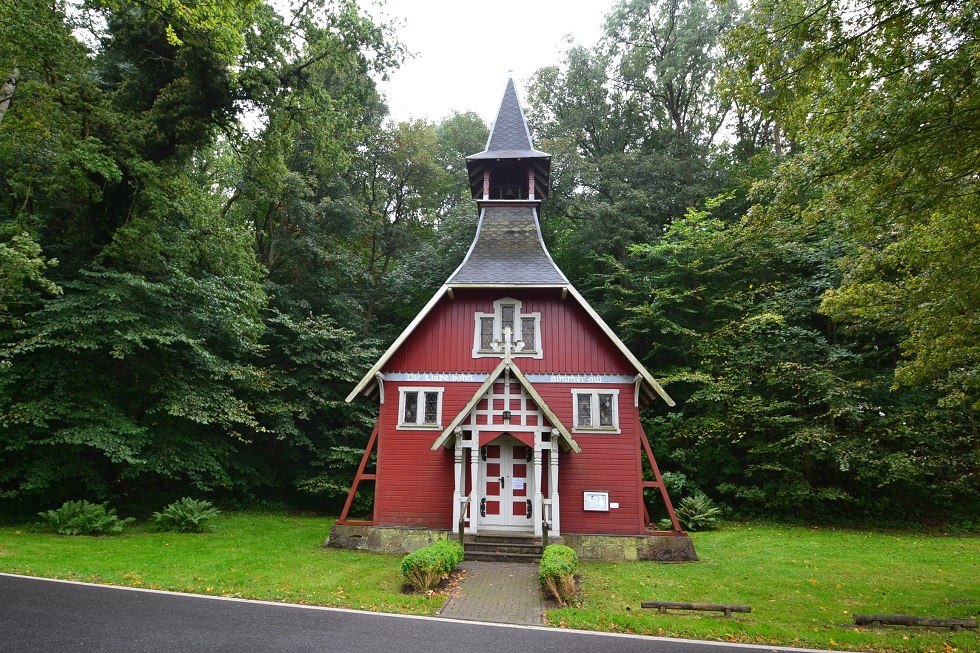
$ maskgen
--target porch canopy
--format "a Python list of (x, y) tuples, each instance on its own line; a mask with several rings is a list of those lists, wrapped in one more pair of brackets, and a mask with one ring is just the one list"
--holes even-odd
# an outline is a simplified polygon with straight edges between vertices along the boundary
[(480, 444), (485, 445), (489, 444), (499, 437), (504, 436), (511, 436), (533, 450), (534, 444), (534, 432), (520, 431), (498, 430), (500, 431), (481, 431), (480, 438)]

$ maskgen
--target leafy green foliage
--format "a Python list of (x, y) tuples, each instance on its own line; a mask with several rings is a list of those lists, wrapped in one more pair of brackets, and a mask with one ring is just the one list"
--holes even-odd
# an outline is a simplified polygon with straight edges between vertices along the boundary
[(29, 305), (37, 301), (37, 295), (39, 291), (51, 296), (56, 296), (62, 292), (61, 288), (44, 275), (46, 268), (57, 266), (57, 260), (45, 258), (40, 247), (31, 234), (24, 232), (15, 232), (7, 242), (0, 242), (0, 301), (0, 325), (7, 323), (14, 327), (21, 323), (15, 316), (21, 306)]
[(569, 546), (553, 544), (545, 547), (539, 566), (539, 580), (542, 586), (549, 591), (561, 605), (568, 605), (575, 601), (576, 591), (575, 580), (574, 576), (578, 562), (577, 554)]
[(797, 145), (796, 154), (782, 162), (772, 177), (758, 182), (753, 219), (769, 220), (792, 211), (829, 225), (852, 238), (852, 247), (840, 258), (841, 284), (824, 295), (821, 310), (852, 330), (885, 323), (896, 328), (902, 356), (896, 368), (895, 386), (933, 388), (941, 393), (943, 406), (968, 408), (975, 416), (980, 407), (980, 366), (977, 273), (980, 202), (976, 178), (978, 142), (975, 63), (978, 56), (975, 2), (825, 2), (762, 0), (754, 3), (745, 23), (733, 34), (730, 47), (741, 55), (744, 65), (732, 71), (734, 95), (752, 100), (778, 122)]
[(457, 542), (449, 540), (441, 540), (433, 544), (416, 550), (406, 555), (401, 561), (401, 570), (403, 575), (418, 592), (425, 592), (434, 589), (441, 581), (443, 577), (453, 571), (463, 559), (464, 553), (462, 545)]
[(204, 500), (198, 500), (188, 497), (184, 497), (166, 506), (162, 511), (153, 513), (152, 518), (155, 528), (161, 531), (188, 533), (197, 533), (204, 532), (207, 527), (207, 522), (220, 513), (211, 502)]
[(134, 521), (134, 518), (120, 519), (116, 514), (116, 510), (108, 508), (108, 504), (94, 504), (84, 500), (66, 502), (57, 509), (38, 513), (42, 520), (42, 525), (62, 535), (80, 535), (117, 534), (121, 533), (125, 525)]
[[(839, 518), (845, 514), (920, 513), (941, 502), (950, 510), (970, 496), (970, 463), (928, 442), (942, 429), (932, 393), (890, 390), (889, 358), (881, 354), (895, 343), (888, 326), (845, 334), (819, 313), (820, 295), (840, 282), (835, 259), (846, 245), (832, 229), (789, 218), (764, 226), (724, 218), (738, 197), (724, 196), (672, 224), (658, 243), (635, 246), (624, 270), (630, 290), (618, 292), (623, 310), (622, 332), (633, 342), (649, 349), (648, 362), (660, 368), (673, 396), (684, 403), (683, 413), (651, 419), (647, 430), (658, 443), (661, 466), (681, 471), (698, 487), (723, 494), (726, 502), (746, 512), (792, 514), (804, 509), (808, 514)], [(946, 442), (960, 441), (964, 433), (952, 429), (942, 436)]]
[[(366, 17), (352, 0), (246, 1), (101, 0), (81, 3), (0, 2), (0, 398), (0, 498), (29, 513), (80, 495), (154, 508), (192, 486), (228, 500), (275, 499), (333, 511), (340, 507), (375, 418), (373, 406), (343, 401), (350, 388), (459, 263), (476, 229), (463, 158), (483, 148), (488, 130), (476, 114), (456, 114), (438, 123), (390, 123), (376, 85), (405, 55), (389, 27)], [(571, 47), (561, 65), (538, 70), (527, 90), (537, 145), (554, 154), (544, 233), (560, 266), (679, 401), (676, 413), (654, 405), (643, 418), (662, 467), (684, 477), (682, 496), (703, 488), (738, 511), (831, 518), (973, 517), (979, 494), (978, 440), (977, 253), (975, 7), (965, 0), (943, 3), (758, 0), (745, 8), (700, 0), (622, 0), (612, 9), (598, 45)]]

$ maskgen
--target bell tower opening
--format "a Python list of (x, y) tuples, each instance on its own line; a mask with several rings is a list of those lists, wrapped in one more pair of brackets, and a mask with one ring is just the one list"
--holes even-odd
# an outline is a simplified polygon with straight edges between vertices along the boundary
[(491, 172), (489, 199), (510, 200), (528, 200), (528, 174), (525, 167), (515, 162), (503, 162), (494, 168)]

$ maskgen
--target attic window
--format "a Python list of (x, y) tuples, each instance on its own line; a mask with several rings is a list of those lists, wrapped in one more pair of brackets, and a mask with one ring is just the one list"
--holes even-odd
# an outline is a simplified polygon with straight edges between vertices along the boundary
[(501, 357), (504, 352), (504, 334), (509, 327), (511, 335), (511, 354), (515, 357), (525, 357), (542, 358), (540, 326), (540, 313), (522, 313), (523, 303), (518, 299), (504, 298), (493, 302), (494, 311), (490, 313), (476, 312), (475, 317), (475, 327), (473, 357)]
[(402, 387), (399, 394), (399, 410), (398, 429), (429, 429), (442, 428), (442, 397), (444, 388), (438, 387)]

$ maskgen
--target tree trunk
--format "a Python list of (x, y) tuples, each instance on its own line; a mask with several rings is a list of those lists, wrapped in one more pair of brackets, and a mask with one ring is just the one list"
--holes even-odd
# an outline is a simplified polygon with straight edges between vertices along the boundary
[(15, 66), (7, 78), (0, 86), (0, 121), (1, 123), (11, 103), (18, 80), (19, 76), (19, 69)]

